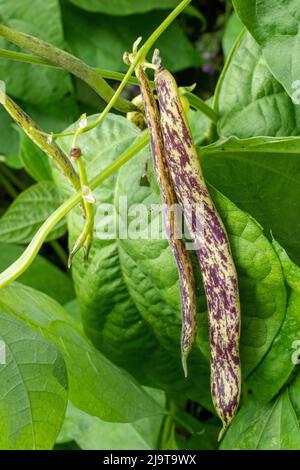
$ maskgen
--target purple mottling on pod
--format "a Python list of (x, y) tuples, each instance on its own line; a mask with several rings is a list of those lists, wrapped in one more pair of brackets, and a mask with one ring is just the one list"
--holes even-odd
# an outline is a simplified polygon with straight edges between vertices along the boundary
[[(226, 230), (209, 194), (202, 172), (187, 120), (181, 105), (179, 93), (174, 77), (165, 69), (160, 66), (155, 73), (155, 79), (161, 118), (161, 126), (167, 159), (177, 198), (183, 209), (186, 224), (193, 238), (202, 274), (208, 307), (211, 360), (211, 388), (213, 401), (217, 412), (223, 423), (223, 428), (221, 436), (236, 413), (239, 401), (241, 384), (241, 373), (239, 351), (240, 321), (240, 307), (237, 275)], [(195, 233), (193, 217), (200, 217), (196, 214), (201, 214), (201, 218), (195, 226), (203, 228)], [(191, 206), (195, 209), (189, 212), (184, 209)], [(202, 212), (195, 210), (198, 205), (202, 206)]]
[(169, 243), (177, 263), (179, 275), (180, 292), (181, 296), (182, 318), (183, 321), (181, 346), (182, 362), (185, 374), (187, 376), (187, 357), (195, 340), (197, 323), (196, 322), (197, 313), (196, 309), (195, 290), (195, 283), (193, 270), (191, 262), (183, 240), (177, 236), (175, 216), (174, 210), (178, 204), (173, 183), (168, 166), (165, 154), (163, 139), (158, 110), (153, 94), (149, 85), (148, 77), (142, 67), (136, 68), (136, 74), (139, 81), (144, 104), (147, 122), (151, 137), (151, 146), (155, 171), (160, 187), (163, 200), (165, 225)]

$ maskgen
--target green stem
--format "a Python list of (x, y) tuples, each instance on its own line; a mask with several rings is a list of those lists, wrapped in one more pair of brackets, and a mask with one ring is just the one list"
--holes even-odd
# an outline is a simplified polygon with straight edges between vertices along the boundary
[(47, 138), (36, 123), (7, 95), (0, 88), (0, 102), (8, 113), (31, 140), (49, 156), (53, 160), (76, 190), (79, 188), (79, 178), (69, 159), (55, 142), (49, 142)]
[[(0, 25), (0, 35), (14, 44), (35, 54), (49, 63), (62, 68), (66, 70), (87, 83), (98, 94), (107, 102), (114, 96), (114, 89), (103, 79), (99, 73), (79, 59), (71, 54), (35, 37), (9, 28), (3, 25)], [(127, 112), (135, 109), (135, 106), (129, 101), (119, 97), (114, 101), (114, 107), (121, 112)]]
[[(241, 41), (244, 36), (246, 29), (244, 28), (239, 35), (236, 40), (234, 44), (226, 61), (223, 69), (218, 80), (214, 96), (213, 104), (213, 108), (216, 113), (219, 114), (219, 100), (224, 80), (235, 53), (235, 52)], [(209, 134), (211, 137), (211, 141), (216, 140), (218, 136), (217, 123), (212, 122), (210, 127)]]
[[(5, 50), (0, 48), (0, 58), (2, 58), (24, 62), (34, 64), (58, 68), (60, 68), (36, 56), (28, 54), (12, 51)], [(192, 107), (202, 112), (210, 119), (214, 122), (217, 122), (218, 117), (216, 112), (204, 102), (201, 98), (194, 94), (190, 92), (185, 92), (185, 96), (187, 96)], [(104, 69), (94, 68), (94, 70), (98, 73), (104, 78), (118, 81), (122, 81), (126, 75), (124, 73), (112, 71)], [(128, 83), (135, 85), (140, 85), (136, 77), (131, 76), (128, 80), (127, 84)], [(154, 81), (149, 81), (151, 88), (155, 87)]]
[(67, 267), (68, 257), (60, 243), (56, 240), (53, 240), (49, 242), (50, 245), (64, 267)]
[(133, 73), (136, 67), (141, 61), (145, 59), (149, 51), (159, 37), (176, 18), (186, 7), (193, 0), (183, 0), (167, 17), (159, 26), (150, 36), (144, 44), (135, 55), (135, 58), (128, 70), (119, 86), (115, 92), (112, 98), (103, 111), (97, 120), (92, 123), (81, 130), (79, 134), (85, 133), (98, 126), (104, 119), (115, 104), (119, 98), (128, 81)]
[[(38, 65), (46, 66), (52, 68), (60, 69), (62, 68), (47, 61), (37, 56), (25, 53), (3, 49), (0, 48), (0, 58), (7, 59), (15, 61)], [(104, 78), (118, 81), (122, 81), (125, 75), (124, 73), (120, 72), (111, 71), (106, 69), (98, 68), (92, 68)], [(138, 81), (135, 77), (131, 77), (127, 82), (134, 85), (138, 85)], [(154, 82), (151, 82), (152, 86), (154, 86)]]
[[(0, 287), (3, 287), (17, 278), (31, 265), (38, 253), (43, 243), (49, 234), (60, 220), (81, 201), (83, 196), (81, 192), (78, 192), (68, 199), (45, 221), (19, 259), (14, 262), (13, 264), (0, 274)], [(132, 158), (149, 143), (149, 135), (148, 131), (143, 131), (134, 143), (110, 165), (90, 182), (89, 187), (93, 190), (96, 188), (106, 180), (122, 166)]]
[(9, 196), (14, 199), (17, 197), (18, 193), (13, 186), (9, 180), (5, 178), (6, 177), (1, 174), (0, 175), (0, 182), (3, 187)]
[(200, 111), (208, 117), (213, 123), (217, 123), (218, 119), (218, 116), (216, 112), (211, 108), (199, 97), (189, 92), (185, 92), (184, 97), (185, 95), (188, 99), (192, 107)]

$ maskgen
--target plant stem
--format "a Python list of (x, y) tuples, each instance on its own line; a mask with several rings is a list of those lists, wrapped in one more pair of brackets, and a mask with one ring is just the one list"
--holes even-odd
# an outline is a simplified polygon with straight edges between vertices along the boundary
[[(235, 53), (236, 50), (245, 34), (246, 28), (244, 28), (241, 32), (236, 39), (234, 44), (226, 61), (222, 71), (219, 78), (215, 91), (213, 103), (213, 108), (215, 113), (219, 114), (219, 100), (224, 80)], [(209, 134), (212, 142), (218, 138), (218, 134), (217, 123), (212, 122), (209, 130)]]
[(146, 56), (153, 45), (159, 37), (176, 18), (186, 7), (193, 0), (183, 0), (165, 19), (159, 26), (150, 36), (136, 54), (134, 60), (131, 64), (128, 70), (119, 86), (115, 92), (112, 98), (100, 115), (94, 122), (82, 129), (78, 133), (78, 135), (89, 131), (98, 126), (102, 122), (109, 112), (115, 105), (127, 83), (134, 71), (136, 67), (140, 62), (146, 58)]
[[(43, 224), (21, 256), (9, 267), (5, 271), (0, 274), (0, 287), (3, 287), (17, 278), (31, 265), (38, 253), (43, 243), (49, 234), (61, 219), (82, 200), (83, 196), (81, 192), (78, 192), (68, 199), (56, 210), (52, 214)], [(122, 166), (132, 158), (149, 143), (149, 134), (147, 130), (144, 130), (139, 136), (135, 142), (126, 150), (111, 164), (102, 172), (98, 175), (90, 182), (89, 187), (93, 190), (96, 188), (106, 180)]]
[[(14, 51), (5, 50), (0, 48), (0, 58), (8, 59), (28, 63), (56, 68), (61, 68), (55, 65), (54, 65), (39, 57), (32, 55)], [(198, 110), (202, 112), (210, 119), (214, 122), (217, 122), (218, 117), (216, 112), (209, 106), (198, 96), (190, 92), (185, 92), (185, 96), (189, 99), (191, 106)], [(121, 72), (117, 72), (104, 69), (94, 68), (94, 70), (98, 73), (104, 78), (118, 81), (122, 81), (126, 75)], [(127, 83), (135, 85), (139, 84), (136, 77), (131, 76), (128, 80)], [(153, 81), (149, 81), (151, 88), (154, 88), (155, 86)]]
[[(57, 65), (55, 65), (40, 57), (30, 54), (14, 51), (3, 49), (0, 48), (0, 58), (38, 65), (46, 66), (51, 68), (62, 69)], [(99, 74), (104, 78), (118, 81), (122, 81), (125, 75), (124, 73), (120, 72), (111, 71), (106, 69), (98, 68), (92, 68)], [(135, 77), (131, 77), (127, 82), (134, 85), (138, 85), (138, 81)], [(153, 82), (150, 83), (154, 86)]]
[(76, 190), (80, 188), (78, 176), (69, 159), (55, 142), (49, 142), (47, 138), (36, 123), (7, 95), (0, 88), (0, 102), (8, 113), (31, 140), (49, 156), (57, 165)]
[[(76, 57), (65, 51), (35, 37), (9, 28), (3, 25), (0, 25), (0, 35), (21, 48), (26, 49), (40, 57), (49, 63), (62, 68), (76, 76), (87, 83), (100, 96), (107, 102), (114, 96), (114, 90), (102, 77), (102, 76), (91, 67)], [(129, 101), (119, 97), (114, 101), (114, 107), (121, 112), (127, 112), (135, 109), (135, 106)]]
[(63, 266), (64, 267), (66, 268), (68, 260), (68, 257), (60, 243), (56, 240), (53, 240), (49, 242), (49, 243), (55, 253), (61, 262)]
[(218, 119), (218, 116), (216, 112), (210, 107), (199, 97), (189, 92), (185, 92), (185, 95), (188, 99), (192, 107), (200, 111), (208, 117), (213, 123), (217, 123)]

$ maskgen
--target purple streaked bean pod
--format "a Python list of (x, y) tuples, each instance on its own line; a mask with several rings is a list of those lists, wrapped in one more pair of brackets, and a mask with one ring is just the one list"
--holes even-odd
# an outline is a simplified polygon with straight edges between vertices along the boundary
[(187, 357), (191, 349), (195, 339), (196, 333), (196, 316), (195, 283), (193, 270), (190, 258), (182, 239), (177, 236), (174, 209), (178, 203), (174, 189), (174, 187), (166, 159), (162, 133), (157, 105), (150, 87), (148, 78), (143, 68), (140, 65), (136, 70), (136, 74), (139, 81), (144, 104), (147, 122), (149, 128), (151, 139), (151, 146), (155, 171), (159, 184), (163, 200), (165, 225), (169, 243), (177, 263), (179, 275), (182, 315), (183, 324), (182, 329), (181, 351), (182, 361), (185, 376), (187, 376)]
[(177, 85), (172, 75), (164, 67), (158, 66), (155, 73), (155, 81), (159, 104), (165, 151), (177, 198), (182, 207), (186, 225), (194, 241), (196, 253), (200, 264), (207, 301), (209, 322), (211, 363), (211, 389), (213, 401), (217, 412), (223, 423), (223, 429), (220, 434), (221, 436), (236, 413), (239, 401), (241, 384), (241, 374), (239, 350), (240, 322), (240, 307), (237, 275), (226, 230), (209, 194), (202, 172), (187, 120), (181, 102)]

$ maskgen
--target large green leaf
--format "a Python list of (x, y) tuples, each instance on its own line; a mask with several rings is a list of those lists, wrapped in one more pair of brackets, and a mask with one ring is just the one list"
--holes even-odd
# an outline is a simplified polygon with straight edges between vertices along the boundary
[(268, 235), (272, 229), (273, 235), (295, 261), (299, 262), (300, 256), (298, 245), (298, 240), (300, 236), (300, 226), (298, 217), (300, 198), (300, 162), (298, 155), (300, 147), (298, 138), (283, 138), (278, 139), (256, 138), (241, 140), (233, 138), (223, 139), (208, 147), (201, 150), (200, 155), (206, 179), (241, 208), (251, 214), (264, 228)]
[[(299, 142), (288, 140), (278, 141), (252, 139), (242, 142), (233, 138), (226, 141), (222, 140), (214, 145), (215, 153), (209, 155), (204, 148), (202, 154), (202, 162), (206, 178), (241, 208), (251, 214), (263, 226), (267, 233), (272, 230), (274, 237), (282, 244), (294, 261), (299, 262), (300, 258), (297, 240), (300, 236), (300, 227), (297, 215), (300, 197), (299, 176), (300, 164), (297, 155), (299, 151)], [(299, 135), (300, 125), (299, 107), (294, 104), (283, 88), (270, 74), (260, 49), (248, 32), (238, 42), (220, 87), (218, 101), (221, 117), (219, 130), (222, 135), (246, 138), (259, 135), (274, 136), (290, 136)]]
[[(64, 423), (57, 441), (57, 443), (63, 443), (71, 441), (75, 441), (83, 450), (150, 450), (156, 448), (162, 422), (162, 416), (158, 416), (147, 418), (131, 423), (111, 423), (103, 421), (96, 417), (87, 414), (77, 409), (70, 403), (69, 404)], [(148, 393), (155, 398), (163, 409), (164, 406), (164, 396), (163, 391), (148, 389)]]
[[(88, 263), (83, 265), (80, 254), (74, 258), (72, 271), (75, 287), (79, 301), (85, 329), (88, 335), (105, 355), (134, 374), (143, 384), (167, 389), (171, 394), (175, 390), (193, 394), (207, 406), (211, 406), (209, 386), (209, 363), (201, 354), (199, 350), (195, 351), (194, 366), (195, 373), (190, 375), (189, 380), (184, 380), (179, 354), (180, 318), (176, 318), (176, 327), (177, 337), (172, 339), (173, 347), (169, 352), (158, 341), (152, 327), (148, 325), (148, 319), (143, 317), (129, 294), (128, 287), (124, 281), (124, 267), (120, 258), (119, 245), (116, 239), (106, 240), (97, 237), (97, 226), (101, 224), (102, 218), (100, 211), (96, 211), (96, 233)], [(100, 127), (92, 130), (88, 135), (81, 135), (81, 146), (84, 152), (89, 179), (97, 174), (119, 155), (137, 137), (138, 129), (121, 116), (109, 115)], [(115, 194), (116, 174), (94, 191), (98, 203), (108, 203), (115, 204)], [(78, 207), (71, 214), (68, 219), (71, 246), (80, 232), (82, 225), (82, 214)], [(142, 175), (144, 159), (150, 159), (149, 150), (147, 149), (141, 153), (141, 160), (134, 159), (134, 174), (139, 173), (138, 179)], [(70, 147), (71, 139), (67, 137), (59, 140), (63, 150)], [(153, 300), (154, 309), (159, 310), (159, 306), (154, 304), (157, 300), (148, 298), (150, 307)], [(62, 188), (62, 177), (56, 172), (59, 187)], [(171, 329), (174, 316), (171, 310), (172, 317), (167, 323)], [(140, 190), (134, 181), (133, 192)], [(178, 296), (176, 285), (173, 292)], [(89, 119), (95, 120), (95, 116)]]
[(16, 283), (0, 290), (0, 305), (2, 310), (21, 319), (39, 331), (57, 347), (63, 356), (68, 373), (69, 387), (69, 398), (75, 406), (89, 414), (99, 417), (104, 420), (116, 422), (131, 422), (149, 416), (159, 414), (163, 411), (150, 396), (124, 371), (113, 364), (91, 345), (87, 339), (78, 328), (76, 323), (57, 302), (45, 295), (26, 286)]
[[(37, 256), (32, 264), (18, 279), (20, 283), (27, 285), (43, 292), (56, 300), (62, 304), (64, 304), (72, 300), (75, 295), (71, 278), (56, 266), (41, 256)], [(24, 250), (24, 248), (18, 245), (4, 243), (0, 243), (0, 271), (2, 272), (21, 256)]]
[[(285, 293), (284, 282), (279, 261), (270, 244), (265, 237), (261, 229), (251, 217), (241, 211), (226, 198), (219, 193), (211, 190), (216, 205), (226, 225), (235, 258), (239, 278), (242, 312), (242, 325), (241, 348), (243, 371), (245, 376), (255, 368), (269, 347), (281, 324), (285, 313)], [(177, 348), (180, 334), (180, 307), (177, 268), (166, 240), (133, 240), (129, 238), (119, 240), (119, 246), (123, 275), (134, 300), (146, 322), (151, 325), (156, 336), (162, 346), (168, 351), (173, 351), (173, 357), (180, 353)], [(117, 197), (126, 196), (128, 207), (138, 203), (144, 203), (151, 215), (151, 205), (159, 203), (160, 199), (148, 188), (138, 186), (140, 166), (133, 160), (120, 171), (118, 180)], [(206, 322), (206, 315), (202, 314), (199, 320), (201, 330)], [(194, 363), (191, 361), (191, 376), (196, 376), (192, 368)], [(200, 347), (203, 339), (200, 331)], [(202, 303), (201, 311), (206, 310)], [(203, 295), (201, 287), (198, 294)]]
[(55, 102), (48, 103), (46, 107), (44, 105), (25, 103), (24, 106), (25, 111), (36, 121), (45, 132), (59, 132), (77, 119), (80, 114), (79, 108), (75, 96), (71, 95), (63, 98), (59, 103)]
[[(28, 188), (19, 195), (10, 206), (0, 220), (0, 242), (11, 243), (25, 243), (30, 242), (38, 229), (41, 225), (62, 202), (62, 199), (53, 182), (49, 181), (43, 181)], [(64, 219), (62, 220), (48, 237), (48, 240), (57, 238), (63, 234), (66, 228)]]
[(300, 423), (300, 375), (298, 370), (298, 373), (295, 378), (293, 382), (291, 384), (289, 388), (289, 392), (290, 398), (298, 418), (298, 419)]
[(267, 402), (276, 395), (290, 377), (296, 365), (292, 358), (295, 351), (294, 346), (300, 338), (300, 268), (290, 261), (286, 253), (275, 240), (273, 244), (281, 261), (287, 283), (290, 288), (287, 311), (285, 319), (279, 332), (275, 339), (269, 352), (250, 378), (248, 384), (251, 389), (259, 400)]
[(0, 448), (5, 450), (34, 449), (52, 449), (61, 427), (67, 404), (67, 377), (65, 365), (61, 355), (54, 346), (47, 341), (39, 334), (14, 317), (0, 304), (0, 339), (4, 342), (6, 355), (4, 363), (0, 363)]
[(241, 19), (263, 50), (263, 54), (273, 74), (279, 82), (281, 82), (291, 97), (295, 92), (295, 88), (293, 85), (295, 82), (299, 91), (300, 66), (297, 53), (300, 46), (300, 23), (299, 4), (298, 0), (232, 0), (237, 12)]
[[(200, 303), (199, 341), (190, 358), (189, 365), (190, 372), (188, 380), (184, 380), (180, 362), (180, 332), (181, 326), (177, 269), (166, 240), (105, 240), (98, 238), (97, 232), (103, 219), (99, 207), (101, 203), (111, 203), (118, 207), (120, 196), (127, 196), (128, 207), (135, 203), (145, 203), (148, 208), (160, 201), (155, 189), (138, 186), (143, 172), (143, 161), (152, 159), (146, 150), (122, 168), (115, 189), (116, 175), (94, 191), (98, 206), (96, 213), (96, 234), (88, 265), (83, 265), (81, 255), (74, 257), (73, 276), (86, 332), (96, 345), (111, 359), (129, 370), (145, 384), (163, 388), (171, 392), (183, 393), (210, 407), (207, 319), (205, 311), (205, 299), (200, 279), (198, 283), (198, 295)], [(248, 374), (255, 368), (269, 348), (281, 325), (285, 312), (285, 288), (280, 263), (271, 245), (264, 236), (262, 231), (252, 219), (219, 194), (214, 193), (216, 202), (229, 230), (239, 273), (242, 298), (243, 320), (242, 349), (244, 374)], [(136, 137), (138, 131), (122, 117), (109, 115), (100, 127), (81, 137), (81, 146), (84, 152), (89, 179), (102, 170)], [(82, 227), (82, 214), (76, 208), (68, 219), (71, 246)], [(70, 147), (71, 139), (67, 137), (59, 140), (64, 150)], [(152, 179), (151, 164), (148, 176)]]
[[(88, 13), (77, 9), (71, 6), (63, 9), (63, 15), (66, 38), (73, 53), (92, 66), (124, 71), (128, 69), (123, 61), (123, 53), (132, 49), (133, 42), (141, 35), (145, 39), (152, 33), (165, 17), (163, 13), (158, 12), (142, 15), (134, 15), (126, 17), (110, 17), (106, 15)], [(199, 66), (201, 62), (200, 57), (176, 21), (164, 32), (155, 45), (159, 48), (164, 61), (164, 65), (174, 71), (181, 70), (188, 67)], [(176, 53), (173, 45), (176, 44)]]
[(225, 28), (222, 40), (222, 46), (225, 58), (227, 58), (236, 39), (243, 28), (243, 25), (238, 16), (234, 13), (232, 13), (225, 27)]
[(22, 133), (21, 135), (19, 153), (19, 157), (24, 167), (27, 172), (34, 180), (38, 181), (51, 180), (52, 176), (50, 165), (47, 155), (29, 139), (26, 134)]
[[(45, 67), (38, 67), (35, 65), (23, 64), (1, 59), (0, 70), (0, 79), (5, 81), (7, 88), (7, 93), (26, 102), (34, 104), (46, 104), (54, 101), (58, 102), (66, 94), (72, 92), (72, 84), (69, 75), (61, 71)], [(64, 42), (59, 3), (59, 0), (48, 0), (46, 3), (39, 0), (16, 0), (12, 1), (0, 0), (0, 14), (4, 23), (9, 26), (17, 30), (37, 36), (59, 47), (64, 47)], [(11, 45), (1, 38), (0, 41), (0, 46), (9, 49), (16, 50), (17, 48)]]
[(221, 117), (219, 125), (220, 136), (230, 136), (234, 135), (241, 138), (246, 138), (256, 136), (290, 136), (299, 135), (300, 129), (300, 107), (293, 103), (291, 99), (284, 89), (270, 73), (261, 50), (248, 32), (240, 37), (223, 79), (221, 79), (221, 86), (218, 97), (218, 105)]
[(13, 121), (3, 108), (1, 105), (0, 110), (0, 154), (7, 156), (13, 156), (18, 154), (18, 145), (19, 135), (17, 131), (13, 127)]
[(290, 400), (288, 390), (272, 402), (266, 405), (261, 404), (258, 400), (248, 399), (242, 407), (233, 421), (221, 445), (221, 449), (240, 450), (299, 450), (300, 446), (300, 429), (298, 420), (294, 409)]
[(149, 0), (145, 1), (137, 0), (100, 0), (69, 0), (75, 5), (88, 11), (105, 13), (105, 14), (118, 16), (129, 15), (136, 13), (142, 13), (156, 9), (171, 9), (177, 6), (179, 2), (178, 0)]

